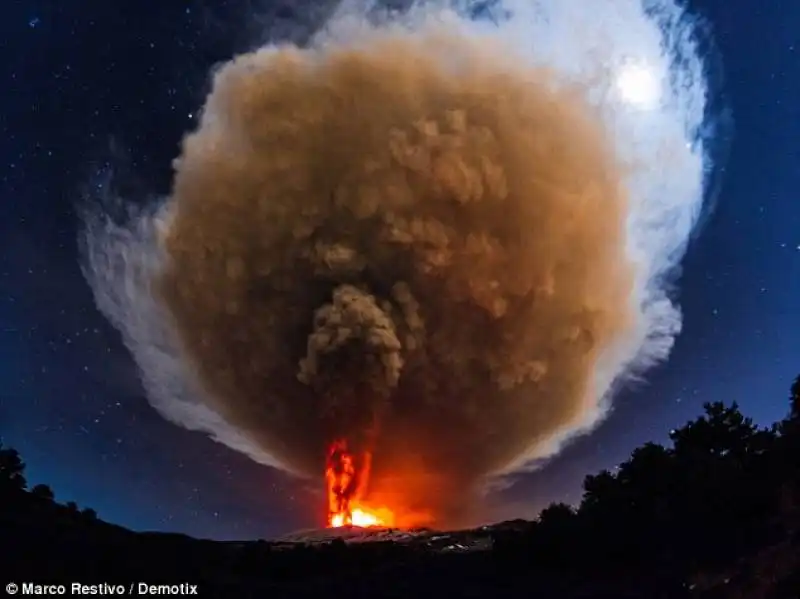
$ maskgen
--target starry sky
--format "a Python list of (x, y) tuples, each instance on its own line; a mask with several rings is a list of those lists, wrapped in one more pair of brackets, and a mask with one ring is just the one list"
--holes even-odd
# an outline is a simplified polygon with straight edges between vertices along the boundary
[[(58, 499), (95, 508), (102, 518), (138, 530), (165, 530), (218, 539), (267, 537), (315, 524), (316, 499), (305, 487), (218, 444), (166, 422), (144, 400), (135, 367), (117, 335), (96, 311), (77, 261), (75, 200), (111, 174), (127, 196), (140, 197), (169, 190), (170, 163), (208, 90), (208, 69), (298, 19), (290, 10), (266, 2), (186, 2), (75, 0), (71, 2), (8, 0), (0, 26), (0, 268), (0, 439), (22, 451), (30, 483), (50, 483)], [(800, 60), (800, 8), (791, 0), (774, 0), (756, 5), (748, 0), (692, 2), (711, 21), (722, 62), (723, 88), (734, 119), (733, 132), (719, 144), (728, 159), (719, 174), (716, 204), (688, 251), (678, 289), (686, 323), (669, 362), (650, 373), (647, 382), (620, 394), (613, 415), (596, 432), (577, 441), (550, 464), (502, 494), (497, 517), (529, 516), (550, 500), (578, 501), (583, 475), (619, 463), (641, 442), (665, 440), (669, 430), (698, 415), (705, 400), (735, 401), (760, 423), (769, 424), (785, 415), (789, 383), (800, 371), (800, 352), (796, 332), (800, 323)]]

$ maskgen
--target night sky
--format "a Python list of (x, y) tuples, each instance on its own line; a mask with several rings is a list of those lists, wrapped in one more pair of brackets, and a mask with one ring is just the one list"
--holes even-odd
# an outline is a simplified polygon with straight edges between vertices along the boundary
[[(207, 92), (210, 67), (280, 31), (291, 13), (265, 3), (74, 0), (70, 2), (6, 1), (0, 27), (0, 130), (0, 249), (0, 438), (20, 450), (27, 464), (29, 483), (50, 483), (57, 499), (95, 508), (101, 518), (139, 530), (167, 530), (214, 538), (266, 537), (315, 524), (318, 500), (301, 485), (197, 434), (168, 423), (144, 400), (135, 367), (116, 333), (98, 314), (77, 262), (75, 201), (111, 176), (129, 197), (169, 191), (170, 163)], [(733, 135), (719, 144), (727, 156), (714, 209), (690, 247), (677, 289), (686, 321), (670, 361), (650, 373), (647, 382), (618, 396), (615, 412), (599, 430), (572, 445), (549, 465), (504, 493), (498, 517), (529, 516), (549, 500), (578, 501), (582, 476), (620, 462), (641, 442), (665, 440), (669, 430), (698, 415), (705, 400), (735, 401), (760, 423), (769, 424), (785, 415), (789, 383), (800, 371), (800, 352), (796, 332), (800, 324), (800, 63), (800, 7), (793, 1), (705, 0), (695, 5), (711, 21), (722, 62), (725, 96), (734, 118)]]

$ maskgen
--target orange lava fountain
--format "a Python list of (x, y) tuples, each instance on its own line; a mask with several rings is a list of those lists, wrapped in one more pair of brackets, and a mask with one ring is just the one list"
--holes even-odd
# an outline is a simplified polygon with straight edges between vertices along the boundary
[(393, 527), (395, 519), (392, 511), (384, 507), (369, 507), (363, 502), (369, 477), (371, 461), (371, 453), (365, 452), (359, 459), (349, 452), (346, 440), (337, 440), (331, 446), (327, 455), (326, 477), (328, 508), (327, 526), (333, 528), (346, 526), (367, 527)]

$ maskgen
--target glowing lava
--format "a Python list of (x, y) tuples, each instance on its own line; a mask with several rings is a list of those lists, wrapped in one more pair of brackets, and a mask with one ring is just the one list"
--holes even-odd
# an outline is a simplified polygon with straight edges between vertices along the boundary
[(332, 444), (327, 456), (326, 477), (328, 508), (327, 526), (332, 527), (352, 526), (363, 527), (394, 527), (394, 514), (387, 508), (371, 508), (365, 505), (363, 501), (369, 476), (371, 456), (367, 451), (359, 459), (349, 452), (346, 441), (340, 440)]

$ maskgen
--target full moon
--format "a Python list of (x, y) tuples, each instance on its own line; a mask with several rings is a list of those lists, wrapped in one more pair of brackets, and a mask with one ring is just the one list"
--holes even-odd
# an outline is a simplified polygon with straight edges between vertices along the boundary
[(640, 109), (647, 109), (656, 107), (661, 91), (659, 82), (652, 69), (642, 65), (626, 65), (620, 72), (617, 78), (616, 84), (618, 92), (624, 101)]

